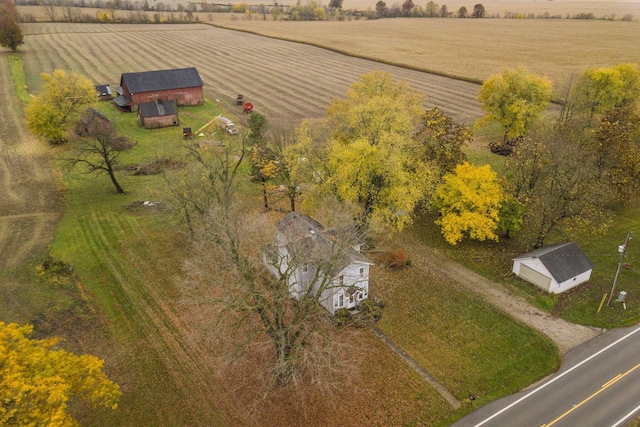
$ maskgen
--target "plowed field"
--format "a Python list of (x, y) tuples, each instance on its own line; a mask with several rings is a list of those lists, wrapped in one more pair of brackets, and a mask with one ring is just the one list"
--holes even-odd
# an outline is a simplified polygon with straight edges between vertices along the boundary
[(344, 96), (347, 89), (360, 75), (375, 70), (389, 71), (398, 79), (406, 81), (428, 97), (428, 106), (436, 105), (459, 121), (471, 122), (480, 115), (480, 107), (476, 100), (478, 85), (346, 56), (315, 47), (202, 25), (105, 25), (56, 23), (52, 24), (25, 24), (26, 41), (25, 48), (29, 56), (26, 72), (30, 88), (39, 88), (39, 73), (61, 68), (84, 74), (98, 84), (111, 84), (113, 88), (119, 85), (120, 73), (148, 70), (196, 66), (205, 84), (205, 95), (226, 104), (240, 113), (232, 103), (239, 92), (273, 123), (296, 122), (303, 118), (319, 117), (333, 98)]

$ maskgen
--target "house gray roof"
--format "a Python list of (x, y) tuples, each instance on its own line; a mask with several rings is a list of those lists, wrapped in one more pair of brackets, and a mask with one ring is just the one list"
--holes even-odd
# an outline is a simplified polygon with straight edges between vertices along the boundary
[(139, 106), (139, 113), (141, 117), (157, 117), (177, 114), (178, 110), (176, 101), (172, 100), (160, 101), (156, 102), (151, 102), (141, 103)]
[(515, 258), (515, 260), (526, 258), (538, 258), (558, 283), (561, 283), (569, 279), (587, 271), (593, 269), (594, 265), (591, 261), (578, 246), (575, 242), (567, 242), (540, 248)]
[(203, 83), (195, 67), (190, 68), (148, 71), (144, 72), (124, 73), (121, 76), (121, 86), (126, 86), (130, 93), (148, 92), (203, 86)]
[[(351, 236), (346, 232), (336, 233), (334, 229), (326, 230), (325, 227), (312, 217), (294, 212), (290, 212), (276, 225), (277, 229), (285, 236), (290, 245), (295, 246), (295, 250), (308, 252), (309, 262), (316, 264), (323, 259), (331, 259), (336, 254), (335, 249), (339, 250), (343, 252), (339, 259), (335, 260), (330, 272), (330, 274), (334, 276), (352, 263), (373, 264), (369, 259), (349, 246), (355, 246), (357, 240), (355, 234)], [(343, 239), (347, 247), (340, 248), (336, 246), (337, 239)]]

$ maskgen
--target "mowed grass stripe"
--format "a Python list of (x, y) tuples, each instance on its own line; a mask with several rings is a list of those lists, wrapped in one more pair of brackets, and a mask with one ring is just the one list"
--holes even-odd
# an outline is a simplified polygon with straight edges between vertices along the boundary
[[(208, 370), (202, 357), (202, 353), (191, 345), (184, 335), (178, 312), (180, 308), (176, 303), (179, 296), (174, 280), (180, 274), (182, 266), (171, 263), (175, 258), (174, 250), (181, 251), (168, 241), (159, 241), (157, 230), (150, 228), (147, 220), (139, 221), (135, 216), (111, 214), (105, 217), (94, 213), (93, 218), (100, 226), (95, 228), (98, 233), (97, 237), (108, 245), (105, 249), (107, 253), (116, 254), (111, 265), (117, 273), (118, 282), (134, 304), (135, 311), (146, 313), (149, 322), (149, 335), (158, 337), (150, 340), (153, 346), (171, 368), (181, 366), (181, 373), (170, 369), (176, 383), (182, 383), (182, 387), (188, 388), (189, 383), (200, 383), (199, 389), (206, 390), (210, 388), (203, 379), (203, 373)], [(109, 238), (110, 231), (115, 231), (113, 240)], [(131, 243), (123, 246), (121, 242)], [(117, 246), (109, 242), (117, 242)]]

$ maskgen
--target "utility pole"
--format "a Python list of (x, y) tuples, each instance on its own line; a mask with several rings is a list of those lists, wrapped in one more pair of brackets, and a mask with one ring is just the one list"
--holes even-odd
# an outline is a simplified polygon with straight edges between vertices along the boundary
[(626, 254), (628, 243), (631, 238), (631, 230), (627, 235), (624, 245), (622, 246), (621, 257), (614, 280), (609, 298), (606, 306), (610, 306), (611, 301), (616, 287), (617, 282), (623, 263)]

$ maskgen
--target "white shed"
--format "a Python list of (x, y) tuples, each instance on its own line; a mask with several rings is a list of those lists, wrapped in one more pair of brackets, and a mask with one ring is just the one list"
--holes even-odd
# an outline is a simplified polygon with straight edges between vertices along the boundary
[(567, 242), (537, 249), (514, 259), (513, 272), (519, 277), (551, 293), (559, 294), (589, 280), (594, 265), (575, 242)]

